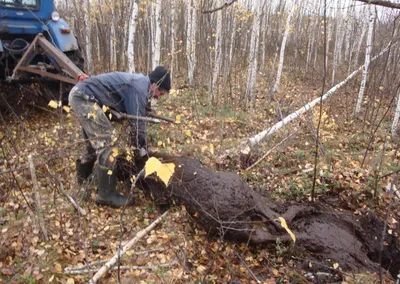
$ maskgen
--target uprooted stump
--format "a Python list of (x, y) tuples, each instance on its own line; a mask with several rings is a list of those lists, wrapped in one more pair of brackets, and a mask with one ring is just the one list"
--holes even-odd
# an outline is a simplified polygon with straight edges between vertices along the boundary
[[(383, 223), (371, 213), (366, 212), (362, 215), (354, 215), (350, 212), (337, 210), (327, 205), (322, 204), (312, 205), (295, 205), (287, 206), (275, 203), (269, 198), (256, 190), (249, 187), (237, 174), (228, 172), (214, 172), (204, 167), (199, 161), (184, 157), (176, 157), (164, 154), (151, 154), (167, 163), (175, 163), (175, 172), (167, 187), (153, 175), (140, 179), (137, 185), (159, 205), (167, 205), (172, 202), (177, 205), (185, 205), (187, 211), (202, 228), (211, 235), (218, 234), (229, 240), (259, 244), (273, 243), (279, 240), (285, 242), (291, 242), (291, 238), (275, 220), (280, 216), (284, 217), (297, 239), (295, 248), (303, 250), (313, 259), (323, 264), (327, 259), (339, 264), (342, 269), (354, 271), (378, 271), (380, 256), (382, 266), (394, 276), (399, 273), (400, 265), (400, 247), (398, 239), (393, 235), (386, 235), (384, 241), (385, 245), (381, 247), (382, 239)], [(135, 170), (131, 169), (135, 175)]]

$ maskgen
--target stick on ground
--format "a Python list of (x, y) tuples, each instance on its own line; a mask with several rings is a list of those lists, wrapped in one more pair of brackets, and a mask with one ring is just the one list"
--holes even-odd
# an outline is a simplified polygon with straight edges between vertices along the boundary
[[(168, 211), (165, 212), (165, 213), (158, 218), (151, 224), (146, 228), (138, 232), (134, 238), (124, 245), (119, 254), (120, 257), (124, 254), (137, 242), (151, 231), (155, 228), (154, 227), (162, 221), (168, 213)], [(118, 259), (118, 251), (108, 262), (99, 269), (95, 275), (91, 278), (89, 282), (90, 284), (94, 284), (109, 270), (115, 265)]]

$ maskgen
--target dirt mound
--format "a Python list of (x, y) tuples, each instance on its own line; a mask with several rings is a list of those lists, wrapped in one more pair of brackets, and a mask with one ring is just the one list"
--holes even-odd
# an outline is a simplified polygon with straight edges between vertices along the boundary
[[(174, 175), (167, 188), (156, 177), (150, 176), (139, 181), (138, 185), (159, 204), (164, 205), (172, 203), (179, 205), (185, 205), (187, 211), (200, 226), (211, 235), (219, 234), (231, 240), (256, 244), (274, 243), (278, 239), (284, 242), (293, 242), (285, 230), (276, 222), (276, 218), (280, 216), (284, 217), (297, 239), (295, 248), (304, 251), (312, 259), (321, 264), (327, 270), (331, 269), (333, 263), (337, 263), (342, 269), (360, 272), (365, 271), (378, 271), (383, 223), (367, 211), (360, 215), (354, 215), (350, 212), (336, 210), (327, 205), (295, 205), (287, 206), (275, 203), (270, 199), (251, 188), (236, 174), (227, 172), (213, 172), (203, 166), (196, 160), (184, 157), (175, 157), (158, 154), (152, 154), (165, 162), (176, 164)], [(393, 276), (398, 274), (400, 266), (400, 246), (397, 239), (389, 235), (385, 239), (385, 245), (382, 252), (382, 266), (390, 271)]]

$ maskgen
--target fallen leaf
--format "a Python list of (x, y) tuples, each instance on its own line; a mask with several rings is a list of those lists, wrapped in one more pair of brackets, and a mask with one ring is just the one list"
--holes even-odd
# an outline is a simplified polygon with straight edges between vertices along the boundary
[(55, 272), (60, 273), (62, 272), (62, 266), (58, 263), (57, 262), (54, 266)]
[(336, 269), (340, 266), (339, 265), (338, 263), (334, 263), (333, 266), (334, 269)]
[(296, 238), (293, 232), (289, 229), (285, 219), (282, 217), (278, 217), (276, 220), (280, 221), (281, 226), (286, 230), (292, 239), (294, 243), (296, 242)]
[(56, 101), (52, 100), (48, 103), (48, 107), (49, 106), (52, 108), (57, 109), (58, 105), (58, 103)]

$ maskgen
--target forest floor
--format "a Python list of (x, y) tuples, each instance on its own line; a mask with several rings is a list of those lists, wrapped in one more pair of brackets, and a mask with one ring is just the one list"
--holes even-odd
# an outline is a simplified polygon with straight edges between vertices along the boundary
[[(116, 254), (120, 239), (127, 241), (161, 215), (162, 211), (139, 191), (134, 190), (135, 206), (126, 209), (122, 216), (123, 227), (121, 236), (121, 210), (98, 206), (94, 202), (96, 188), (91, 185), (81, 190), (76, 182), (75, 163), (83, 146), (80, 129), (74, 116), (60, 108), (56, 110), (46, 106), (42, 109), (31, 107), (18, 118), (9, 113), (3, 116), (0, 135), (1, 148), (0, 157), (0, 277), (1, 283), (86, 283), (94, 273), (75, 275), (65, 273), (65, 269), (109, 259)], [(180, 124), (148, 125), (148, 136), (153, 150), (195, 158), (211, 169), (237, 172), (248, 184), (266, 191), (278, 202), (310, 202), (312, 188), (316, 130), (319, 114), (318, 106), (260, 144), (248, 160), (239, 162), (237, 157), (226, 157), (226, 150), (238, 147), (240, 141), (254, 135), (278, 122), (276, 100), (268, 101), (266, 93), (258, 93), (254, 116), (250, 116), (243, 105), (232, 103), (238, 100), (233, 93), (227, 96), (225, 107), (217, 109), (207, 105), (208, 94), (184, 88), (173, 91), (156, 106), (158, 113), (178, 119)], [(306, 260), (308, 256), (293, 254), (291, 249), (278, 241), (273, 246), (253, 246), (212, 238), (191, 220), (184, 207), (173, 207), (163, 222), (143, 238), (121, 258), (121, 265), (138, 268), (120, 271), (120, 282), (125, 283), (173, 283), (194, 282), (267, 283), (317, 283), (341, 281), (348, 283), (379, 283), (379, 274), (363, 271), (342, 271), (340, 265), (332, 261), (331, 273), (310, 272), (314, 264)], [(315, 193), (319, 202), (327, 202), (332, 196), (336, 200), (334, 206), (360, 215), (365, 207), (374, 210), (387, 224), (389, 234), (396, 234), (400, 217), (400, 202), (384, 190), (393, 175), (380, 178), (399, 169), (399, 141), (392, 141), (389, 132), (392, 116), (385, 117), (370, 143), (372, 134), (387, 107), (377, 99), (366, 99), (361, 119), (353, 116), (358, 87), (350, 83), (325, 102), (322, 111), (320, 147)], [(314, 81), (294, 80), (284, 86), (279, 94), (280, 110), (284, 117), (319, 95), (321, 91)], [(32, 211), (34, 204), (34, 191), (27, 158), (30, 154), (33, 158), (41, 195), (42, 213), (49, 240), (45, 241), (38, 228)], [(79, 215), (58, 188), (62, 186), (87, 212), (86, 216)], [(274, 151), (250, 169), (245, 170), (288, 135), (292, 135)], [(102, 283), (118, 283), (118, 272), (114, 271), (103, 276)], [(122, 146), (126, 137), (127, 121), (117, 126)], [(130, 188), (121, 182), (118, 187), (121, 192), (128, 193)], [(82, 190), (89, 192), (89, 199), (83, 199)], [(97, 271), (100, 266), (97, 262), (92, 270)], [(384, 276), (384, 282), (391, 282), (390, 278)]]

